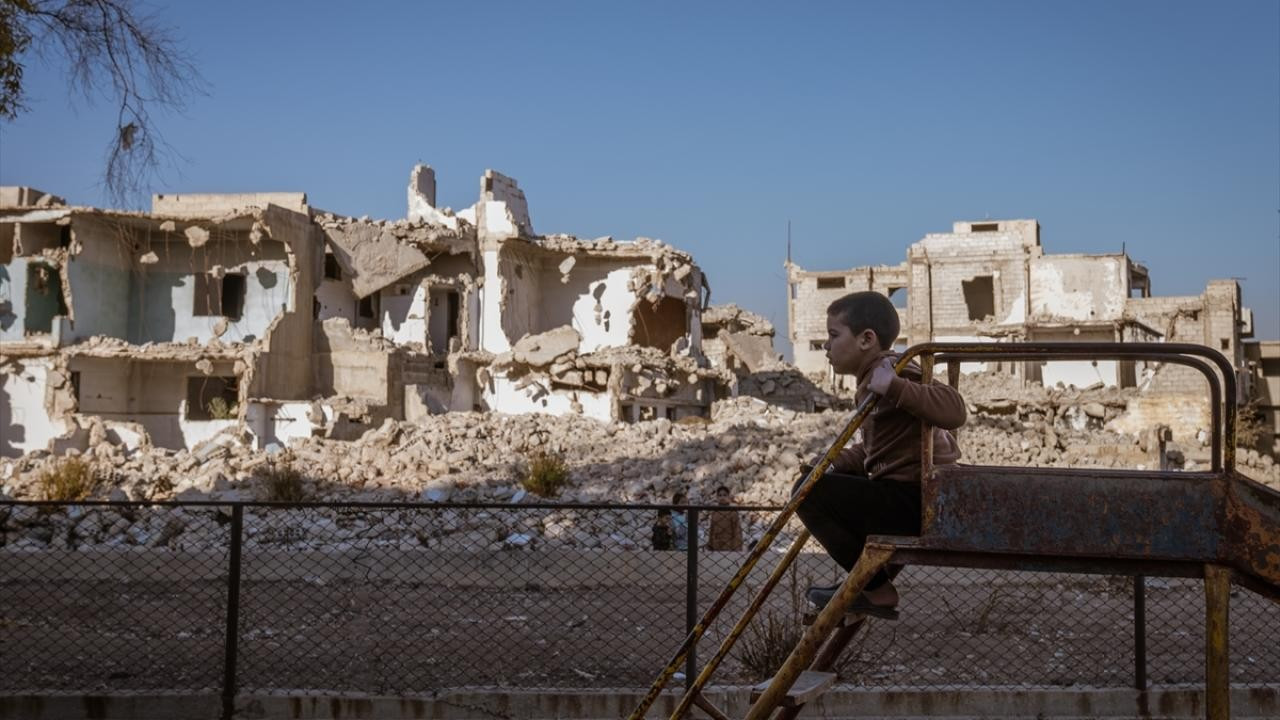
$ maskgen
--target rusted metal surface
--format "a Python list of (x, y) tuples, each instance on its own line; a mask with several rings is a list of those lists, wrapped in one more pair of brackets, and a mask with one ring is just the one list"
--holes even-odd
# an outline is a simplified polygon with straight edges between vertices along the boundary
[(1212, 420), (1212, 472), (1055, 470), (949, 466), (924, 474), (923, 491), (923, 537), (931, 547), (1029, 554), (1212, 561), (1229, 563), (1241, 574), (1265, 587), (1280, 587), (1280, 494), (1233, 472), (1236, 428), (1235, 379), (1229, 362), (1217, 351), (1198, 345), (1166, 343), (1049, 343), (987, 344), (930, 343), (909, 348), (903, 357), (921, 357), (922, 366), (935, 354), (950, 367), (960, 360), (1044, 360), (1082, 357), (1158, 361), (1184, 365), (1200, 372), (1207, 379)]
[(1140, 575), (1164, 577), (1202, 578), (1204, 564), (1200, 561), (1184, 561), (1123, 558), (1083, 557), (1060, 557), (1007, 553), (959, 550), (953, 547), (933, 547), (923, 543), (923, 538), (908, 537), (870, 536), (867, 545), (894, 551), (893, 560), (895, 564), (1042, 572), (1119, 575), (1131, 576)]
[(1206, 561), (1219, 557), (1221, 497), (1213, 473), (1167, 473), (1111, 470), (1043, 469), (951, 465), (939, 467), (922, 483), (922, 503), (926, 510), (920, 538), (931, 547), (1054, 556), (1095, 556)]
[(1206, 649), (1205, 653), (1206, 673), (1206, 715), (1209, 720), (1228, 720), (1230, 716), (1229, 643), (1228, 635), (1229, 623), (1229, 603), (1231, 570), (1220, 565), (1206, 565), (1204, 569), (1204, 583), (1206, 606), (1205, 633)]
[(1271, 588), (1270, 597), (1280, 600), (1280, 493), (1237, 474), (1232, 474), (1226, 477), (1226, 500), (1223, 523), (1225, 557), (1221, 558), (1242, 573), (1247, 574), (1250, 580), (1260, 581)]

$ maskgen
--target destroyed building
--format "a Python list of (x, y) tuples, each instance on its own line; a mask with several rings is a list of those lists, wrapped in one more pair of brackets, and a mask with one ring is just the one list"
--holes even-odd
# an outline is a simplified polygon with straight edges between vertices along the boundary
[[(1280, 369), (1264, 361), (1262, 350), (1246, 340), (1252, 337), (1252, 311), (1242, 306), (1239, 284), (1234, 280), (1210, 280), (1200, 296), (1154, 297), (1148, 269), (1124, 252), (1101, 254), (1045, 254), (1038, 221), (1031, 220), (956, 221), (950, 233), (931, 233), (908, 247), (904, 263), (827, 271), (805, 270), (788, 260), (788, 321), (796, 365), (809, 376), (836, 384), (824, 354), (826, 307), (837, 298), (850, 292), (870, 290), (885, 294), (898, 309), (902, 331), (895, 344), (900, 347), (923, 342), (1005, 342), (1034, 341), (1177, 342), (1201, 344), (1222, 352), (1236, 368), (1241, 404), (1271, 386)], [(971, 364), (971, 368), (1006, 372), (1022, 382), (1047, 385), (1139, 387), (1151, 392), (1149, 406), (1127, 414), (1138, 422), (1182, 424), (1187, 412), (1198, 417), (1203, 411), (1192, 407), (1205, 394), (1203, 380), (1190, 368), (1135, 362), (1100, 360)], [(1271, 399), (1261, 406), (1280, 437), (1280, 422)]]
[(422, 164), (412, 170), (406, 219), (390, 221), (345, 217), (311, 207), (303, 193), (154, 195), (150, 214), (70, 206), (61, 199), (31, 188), (0, 188), (0, 456), (84, 446), (104, 440), (133, 447), (190, 448), (220, 435), (261, 447), (303, 436), (354, 437), (388, 418), (409, 420), (448, 411), (575, 413), (604, 420), (704, 415), (713, 397), (715, 372), (702, 354), (700, 317), (710, 295), (706, 279), (688, 254), (646, 237), (631, 242), (535, 234), (523, 192), (514, 180), (487, 170), (477, 204), (457, 213), (436, 206), (434, 172)]

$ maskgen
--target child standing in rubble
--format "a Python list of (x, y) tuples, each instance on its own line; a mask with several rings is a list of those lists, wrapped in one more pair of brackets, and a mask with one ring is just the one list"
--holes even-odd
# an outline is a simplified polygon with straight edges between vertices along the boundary
[[(935, 426), (933, 464), (953, 464), (961, 454), (951, 430), (962, 426), (966, 418), (965, 402), (958, 391), (946, 384), (923, 378), (920, 367), (912, 363), (899, 375), (892, 369), (899, 354), (890, 350), (900, 331), (897, 311), (886, 297), (876, 292), (859, 292), (842, 297), (828, 306), (826, 356), (836, 373), (854, 375), (857, 381), (856, 400), (860, 402), (869, 394), (880, 396), (876, 406), (861, 427), (862, 442), (845, 448), (798, 508), (797, 514), (814, 537), (846, 572), (852, 570), (869, 534), (918, 535), (921, 527), (920, 438), (921, 419)], [(886, 619), (896, 619), (899, 597), (890, 573), (883, 569), (872, 578), (849, 610)], [(809, 588), (807, 598), (820, 608), (833, 597), (839, 586)]]

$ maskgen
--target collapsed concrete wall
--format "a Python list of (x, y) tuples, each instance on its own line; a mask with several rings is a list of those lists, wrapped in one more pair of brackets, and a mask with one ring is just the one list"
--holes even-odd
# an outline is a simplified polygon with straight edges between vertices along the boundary
[(57, 359), (46, 357), (19, 358), (9, 357), (0, 359), (0, 456), (17, 456), (33, 451), (47, 448), (52, 440), (66, 430), (66, 421), (52, 407), (48, 397), (54, 390), (50, 383), (50, 375), (57, 372)]
[[(279, 397), (306, 397), (311, 383), (295, 369), (310, 362), (310, 301), (298, 312), (301, 286), (312, 282), (306, 269), (315, 241), (309, 215), (270, 205), (262, 208), (217, 205), (219, 216), (167, 216), (72, 207), (55, 210), (0, 209), (0, 223), (15, 227), (9, 261), (0, 267), (0, 296), (7, 299), (0, 356), (17, 353), (54, 368), (44, 399), (45, 431), (20, 447), (9, 443), (0, 452), (14, 454), (50, 446), (49, 428), (61, 430), (51, 445), (63, 446), (92, 422), (133, 427), (161, 448), (189, 448), (239, 423), (255, 378)], [(39, 246), (38, 257), (23, 254), (34, 245)], [(6, 372), (5, 383), (18, 385)]]
[[(131, 423), (159, 448), (187, 448), (222, 437), (262, 445), (321, 434), (327, 437), (354, 435), (381, 421), (460, 410), (573, 413), (611, 420), (707, 413), (716, 375), (701, 355), (701, 316), (708, 286), (690, 256), (646, 237), (630, 242), (535, 234), (526, 197), (514, 179), (487, 170), (475, 205), (458, 213), (436, 206), (436, 177), (429, 166), (418, 165), (409, 176), (406, 219), (391, 221), (344, 217), (310, 208), (303, 193), (155, 195), (151, 213), (126, 213), (74, 207), (0, 208), (6, 255), (0, 271), (0, 340), (7, 350), (65, 365), (75, 380), (71, 406), (52, 411), (32, 440), (5, 449), (12, 454), (47, 445), (60, 432), (63, 446), (75, 445), (90, 423)], [(525, 352), (564, 329), (573, 333), (573, 341), (552, 355)], [(6, 375), (12, 393), (32, 398), (38, 391)], [(19, 200), (45, 196), (6, 191)]]

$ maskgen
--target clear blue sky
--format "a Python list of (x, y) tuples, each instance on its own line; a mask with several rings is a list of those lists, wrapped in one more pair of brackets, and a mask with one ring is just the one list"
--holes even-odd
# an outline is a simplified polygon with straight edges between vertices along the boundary
[[(153, 189), (162, 192), (298, 190), (319, 207), (356, 215), (403, 218), (408, 172), (418, 160), (436, 167), (441, 204), (460, 209), (474, 203), (485, 167), (519, 179), (538, 232), (658, 237), (692, 253), (711, 278), (714, 302), (735, 302), (772, 318), (785, 337), (784, 229), (792, 220), (795, 261), (813, 270), (902, 261), (908, 244), (959, 219), (1038, 218), (1047, 252), (1128, 252), (1151, 269), (1155, 294), (1199, 294), (1209, 278), (1240, 276), (1261, 338), (1280, 338), (1280, 2), (1232, 2), (551, 3), (332, 3), (194, 2), (152, 6), (181, 35), (210, 86), (183, 114), (158, 118), (167, 140), (186, 158)], [(35, 60), (27, 71), (32, 111), (0, 127), (0, 183), (34, 185), (80, 204), (104, 204), (99, 178), (114, 111), (68, 95), (62, 67)]]

